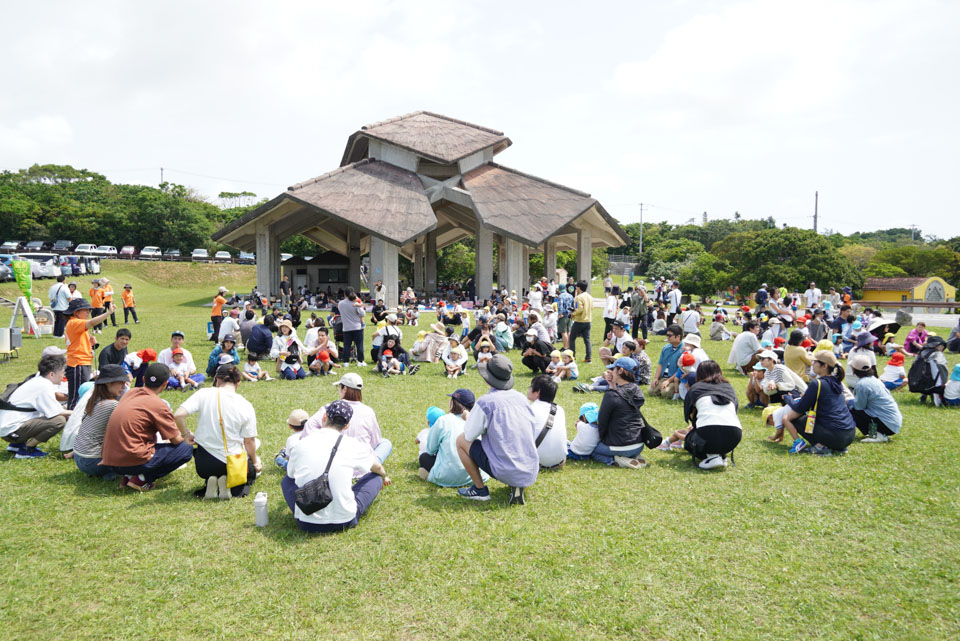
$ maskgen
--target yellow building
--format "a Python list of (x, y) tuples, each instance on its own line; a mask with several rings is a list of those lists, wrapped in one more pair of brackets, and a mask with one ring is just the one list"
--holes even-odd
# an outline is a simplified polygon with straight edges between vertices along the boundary
[[(897, 278), (867, 278), (863, 288), (863, 300), (874, 302), (880, 301), (893, 303), (908, 302), (956, 302), (956, 288), (950, 285), (940, 277), (899, 277)], [(942, 308), (931, 307), (914, 309), (924, 314), (924, 310), (933, 313), (947, 311)]]

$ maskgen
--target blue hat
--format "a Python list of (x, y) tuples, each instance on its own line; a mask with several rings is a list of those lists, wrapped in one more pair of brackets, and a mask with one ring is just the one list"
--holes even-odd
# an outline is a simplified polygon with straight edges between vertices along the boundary
[(95, 385), (95, 382), (91, 380), (84, 383), (79, 387), (78, 392), (78, 398), (82, 397), (85, 393)]
[(598, 421), (599, 408), (597, 404), (592, 402), (582, 404), (579, 410), (579, 416), (583, 416), (587, 421), (589, 423), (594, 423)]
[(473, 392), (468, 389), (461, 388), (456, 390), (452, 393), (447, 395), (455, 400), (465, 408), (471, 410), (475, 403), (475, 396)]
[(772, 347), (773, 345), (772, 341), (768, 340), (765, 340), (761, 341), (761, 348), (763, 348)]
[(950, 380), (960, 382), (960, 363), (955, 365), (950, 377)]
[(861, 321), (857, 320), (855, 320), (852, 324), (852, 328), (855, 329), (861, 329), (862, 325)]
[(635, 374), (638, 364), (634, 359), (627, 357), (620, 357), (613, 363), (607, 366), (607, 369), (611, 369), (618, 367)]
[(337, 400), (332, 402), (325, 407), (325, 413), (328, 418), (336, 418), (348, 425), (353, 415), (353, 408), (345, 401), (341, 400)]
[(439, 418), (445, 414), (443, 410), (436, 406), (432, 406), (427, 409), (426, 414), (427, 421), (429, 426), (432, 427)]

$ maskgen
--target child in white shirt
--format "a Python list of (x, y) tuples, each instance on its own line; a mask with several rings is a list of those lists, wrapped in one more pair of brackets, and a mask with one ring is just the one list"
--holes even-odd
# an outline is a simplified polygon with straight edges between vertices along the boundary
[(547, 364), (545, 371), (546, 374), (552, 376), (555, 382), (560, 382), (560, 378), (558, 375), (558, 368), (561, 363), (561, 352), (558, 350), (553, 350), (550, 355), (551, 359), (550, 363)]
[(280, 451), (275, 458), (275, 463), (284, 470), (286, 469), (289, 461), (290, 454), (303, 435), (303, 430), (309, 418), (309, 414), (304, 409), (296, 409), (292, 411), (287, 420), (287, 425), (293, 433), (288, 438), (284, 447)]
[(950, 407), (960, 407), (960, 364), (956, 364), (953, 369), (948, 381), (945, 386), (944, 395), (944, 404)]
[(478, 342), (478, 352), (476, 358), (477, 365), (491, 360), (493, 355), (493, 346), (490, 340), (486, 338), (481, 338)]
[(241, 374), (244, 380), (252, 382), (260, 380), (273, 380), (268, 376), (267, 372), (262, 370), (254, 354), (250, 354), (245, 364)]
[(884, 369), (883, 373), (880, 377), (880, 380), (888, 390), (893, 391), (903, 388), (907, 383), (907, 374), (903, 365), (904, 361), (903, 353), (895, 352), (891, 357)]
[(599, 432), (597, 424), (599, 412), (599, 406), (595, 403), (583, 403), (580, 408), (578, 421), (576, 426), (577, 434), (573, 441), (568, 442), (568, 449), (567, 458), (574, 460), (588, 460), (599, 442)]
[(561, 379), (566, 378), (570, 380), (576, 380), (578, 377), (578, 366), (575, 360), (572, 350), (567, 349), (561, 352), (562, 363), (556, 368), (556, 375)]

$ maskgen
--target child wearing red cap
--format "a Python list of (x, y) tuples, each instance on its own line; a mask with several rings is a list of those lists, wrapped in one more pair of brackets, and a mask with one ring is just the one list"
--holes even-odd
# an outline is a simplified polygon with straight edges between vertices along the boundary
[(893, 391), (903, 388), (907, 383), (907, 376), (904, 366), (904, 355), (900, 352), (893, 353), (885, 367), (880, 379), (888, 390)]

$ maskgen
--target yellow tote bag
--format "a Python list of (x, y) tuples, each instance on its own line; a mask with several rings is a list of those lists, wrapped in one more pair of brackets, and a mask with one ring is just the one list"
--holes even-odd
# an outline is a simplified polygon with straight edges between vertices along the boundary
[(222, 417), (221, 406), (221, 396), (218, 389), (218, 415), (223, 439), (226, 458), (227, 478), (227, 487), (230, 488), (246, 484), (248, 471), (247, 456), (246, 452), (242, 452), (234, 455), (229, 454), (227, 447), (227, 441)]

